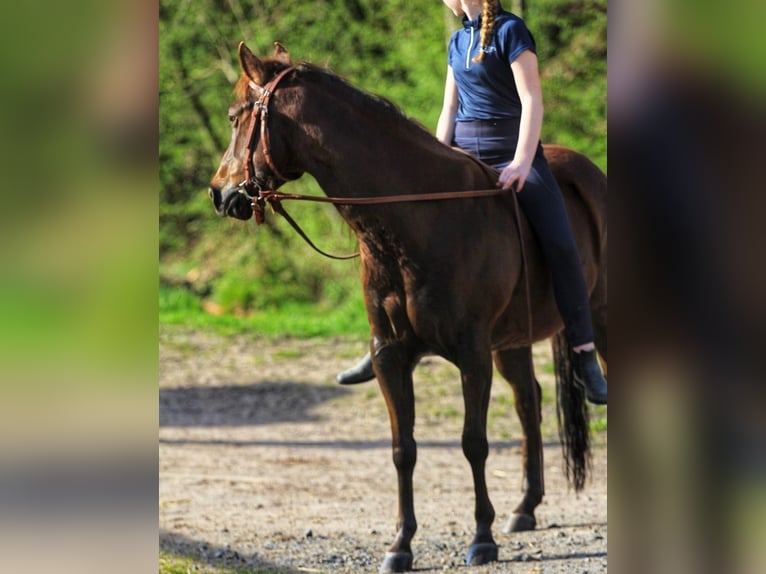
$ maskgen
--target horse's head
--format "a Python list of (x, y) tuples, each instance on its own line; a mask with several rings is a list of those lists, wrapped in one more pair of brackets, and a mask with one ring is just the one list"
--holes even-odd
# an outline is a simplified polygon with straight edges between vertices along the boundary
[(288, 141), (290, 130), (285, 112), (290, 106), (289, 98), (282, 98), (274, 92), (285, 71), (291, 69), (288, 51), (280, 44), (276, 42), (273, 57), (262, 60), (253, 54), (243, 42), (239, 44), (239, 58), (242, 74), (235, 89), (237, 100), (229, 109), (229, 118), (232, 128), (231, 141), (210, 184), (209, 195), (218, 214), (246, 220), (252, 216), (252, 197), (262, 190), (276, 190), (287, 181), (301, 177), (303, 170), (294, 164)]

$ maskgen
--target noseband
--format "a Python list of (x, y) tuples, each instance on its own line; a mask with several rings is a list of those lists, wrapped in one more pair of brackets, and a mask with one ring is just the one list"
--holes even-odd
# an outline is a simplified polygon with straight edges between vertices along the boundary
[(245, 167), (245, 180), (241, 185), (245, 192), (252, 200), (253, 212), (257, 223), (264, 223), (264, 202), (261, 198), (262, 187), (255, 178), (255, 171), (253, 159), (257, 145), (255, 137), (257, 127), (260, 123), (260, 139), (265, 160), (267, 165), (275, 177), (285, 181), (290, 181), (278, 171), (274, 163), (270, 150), (268, 126), (268, 109), (270, 98), (279, 82), (291, 71), (295, 69), (291, 66), (284, 69), (263, 88), (260, 96), (253, 106), (246, 150), (247, 160)]

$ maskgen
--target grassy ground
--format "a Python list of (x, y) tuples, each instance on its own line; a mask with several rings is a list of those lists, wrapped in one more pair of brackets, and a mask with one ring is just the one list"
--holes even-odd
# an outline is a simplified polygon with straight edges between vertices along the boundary
[(202, 301), (190, 292), (180, 287), (160, 286), (159, 319), (160, 324), (180, 325), (213, 330), (220, 333), (256, 333), (267, 336), (316, 337), (323, 337), (349, 335), (364, 335), (370, 331), (360, 294), (338, 305), (306, 304), (286, 304), (279, 307), (264, 308), (249, 314), (225, 314), (213, 304)]
[(214, 567), (201, 560), (190, 557), (181, 557), (162, 551), (159, 556), (159, 574), (264, 574), (266, 573), (273, 574), (277, 571), (273, 569), (244, 569), (224, 567)]

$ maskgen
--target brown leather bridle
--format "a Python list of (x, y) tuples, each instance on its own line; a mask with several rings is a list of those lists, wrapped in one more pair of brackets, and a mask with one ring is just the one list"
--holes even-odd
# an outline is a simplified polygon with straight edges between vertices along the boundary
[(240, 186), (252, 200), (252, 207), (257, 224), (264, 223), (264, 203), (266, 199), (262, 197), (263, 190), (255, 177), (255, 170), (253, 160), (257, 145), (255, 135), (260, 124), (260, 140), (265, 161), (274, 176), (284, 181), (290, 180), (282, 175), (275, 165), (271, 154), (268, 127), (269, 104), (271, 96), (279, 82), (295, 68), (291, 66), (284, 69), (267, 84), (263, 88), (257, 101), (253, 103), (249, 131), (247, 137), (245, 173), (245, 180)]

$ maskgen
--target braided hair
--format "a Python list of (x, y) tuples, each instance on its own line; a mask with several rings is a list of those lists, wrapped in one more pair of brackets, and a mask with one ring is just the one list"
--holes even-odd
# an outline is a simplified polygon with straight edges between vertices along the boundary
[(485, 50), (489, 44), (495, 27), (495, 17), (496, 19), (499, 4), (497, 0), (483, 0), (482, 5), (480, 39), (480, 48), (479, 52), (471, 61), (477, 63), (482, 61), (485, 54)]

